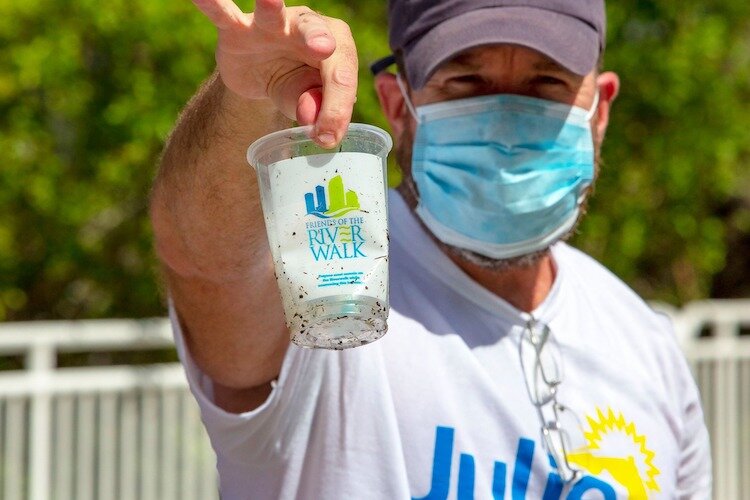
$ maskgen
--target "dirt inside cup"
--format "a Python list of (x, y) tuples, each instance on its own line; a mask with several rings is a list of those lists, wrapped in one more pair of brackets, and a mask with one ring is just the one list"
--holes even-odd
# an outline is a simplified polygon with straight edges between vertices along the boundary
[(367, 344), (383, 336), (387, 330), (388, 304), (388, 243), (386, 187), (387, 157), (393, 143), (388, 133), (376, 127), (363, 124), (351, 124), (340, 146), (333, 150), (323, 149), (310, 139), (311, 127), (298, 127), (273, 133), (255, 141), (248, 149), (247, 160), (257, 173), (263, 212), (278, 285), (292, 342), (303, 347), (334, 349), (343, 349)]

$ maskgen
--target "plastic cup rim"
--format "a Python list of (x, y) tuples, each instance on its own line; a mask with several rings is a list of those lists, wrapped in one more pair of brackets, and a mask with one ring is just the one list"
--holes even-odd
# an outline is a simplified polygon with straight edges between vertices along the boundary
[[(264, 147), (268, 143), (288, 135), (297, 134), (303, 134), (308, 138), (305, 140), (312, 140), (311, 134), (313, 129), (313, 125), (306, 125), (279, 130), (266, 135), (257, 139), (248, 147), (246, 155), (247, 162), (255, 169), (257, 169), (255, 160), (259, 153)], [(352, 122), (349, 126), (347, 133), (361, 131), (368, 132), (379, 138), (383, 143), (386, 156), (390, 152), (393, 146), (393, 142), (389, 133), (379, 127), (368, 124)], [(299, 141), (289, 140), (284, 143), (280, 143), (276, 146), (297, 142)], [(329, 150), (335, 152), (335, 147)]]

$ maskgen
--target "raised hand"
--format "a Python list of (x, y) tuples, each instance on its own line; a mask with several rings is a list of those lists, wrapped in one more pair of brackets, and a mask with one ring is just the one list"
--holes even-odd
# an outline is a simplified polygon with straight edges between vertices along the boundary
[(335, 147), (347, 130), (356, 96), (358, 64), (355, 45), (348, 25), (343, 21), (321, 15), (306, 7), (286, 7), (282, 0), (257, 0), (255, 13), (243, 13), (232, 0), (193, 0), (194, 4), (212, 21), (219, 31), (216, 59), (220, 75), (227, 88), (244, 98), (258, 100), (270, 99), (284, 115), (304, 125), (314, 124), (313, 138), (325, 147)]

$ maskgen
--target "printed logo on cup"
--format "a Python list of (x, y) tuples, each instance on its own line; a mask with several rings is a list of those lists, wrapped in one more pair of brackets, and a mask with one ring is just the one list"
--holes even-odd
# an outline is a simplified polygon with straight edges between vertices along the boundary
[[(328, 184), (328, 197), (322, 185), (315, 186), (315, 194), (306, 192), (305, 197), (306, 206), (308, 215), (313, 215), (320, 218), (332, 218), (339, 217), (353, 210), (359, 210), (360, 208), (357, 192), (350, 190), (345, 190), (342, 177), (339, 175), (332, 178)], [(315, 196), (317, 196), (317, 206), (315, 203)], [(330, 206), (327, 204), (330, 199)]]
[(314, 192), (305, 193), (304, 198), (306, 206), (307, 214), (326, 220), (306, 222), (307, 238), (311, 254), (316, 262), (343, 259), (351, 259), (367, 257), (363, 250), (365, 239), (362, 232), (363, 217), (341, 217), (350, 212), (361, 209), (357, 192), (345, 189), (344, 182), (341, 175), (337, 175), (328, 182), (327, 190), (321, 185), (316, 186)]

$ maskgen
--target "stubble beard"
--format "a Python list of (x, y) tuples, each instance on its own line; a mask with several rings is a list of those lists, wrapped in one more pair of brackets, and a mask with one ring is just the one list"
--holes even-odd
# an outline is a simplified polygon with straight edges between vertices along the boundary
[[(591, 185), (587, 187), (583, 195), (583, 200), (579, 207), (579, 213), (576, 221), (570, 230), (544, 248), (527, 254), (510, 258), (492, 258), (467, 249), (447, 244), (438, 239), (422, 221), (418, 219), (436, 244), (443, 251), (451, 258), (461, 260), (487, 270), (500, 271), (532, 267), (549, 255), (551, 247), (557, 242), (569, 240), (577, 231), (580, 223), (587, 212), (589, 198), (593, 193), (593, 188), (600, 170), (600, 142), (594, 138), (595, 150), (595, 167), (594, 178)], [(399, 192), (413, 211), (419, 199), (418, 191), (411, 172), (411, 157), (414, 138), (409, 126), (405, 124), (395, 151), (396, 160), (400, 167), (403, 175), (401, 184), (397, 187)]]

